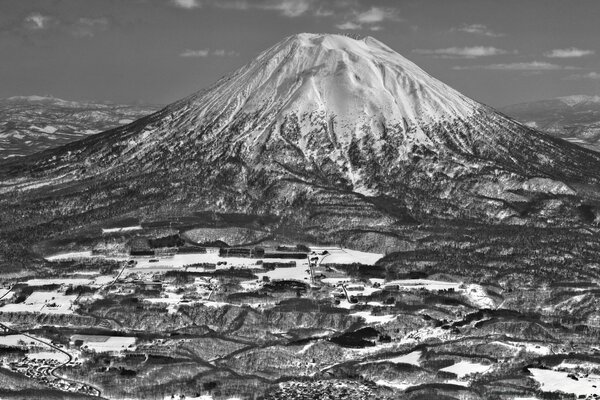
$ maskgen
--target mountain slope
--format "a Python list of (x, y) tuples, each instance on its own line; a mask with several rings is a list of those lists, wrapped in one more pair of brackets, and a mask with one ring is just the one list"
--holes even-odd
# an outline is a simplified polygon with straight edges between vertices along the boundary
[(499, 110), (527, 125), (552, 135), (572, 142), (596, 151), (600, 151), (600, 96), (593, 96), (575, 95), (560, 98), (523, 103), (507, 106)]
[(161, 216), (188, 215), (197, 211), (273, 215), (283, 225), (323, 239), (340, 230), (365, 231), (389, 227), (395, 224), (445, 218), (514, 223), (560, 223), (589, 222), (597, 219), (597, 196), (600, 179), (600, 155), (530, 129), (466, 97), (431, 76), (374, 38), (357, 40), (337, 35), (300, 34), (287, 38), (259, 55), (255, 60), (209, 87), (134, 123), (20, 160), (0, 165), (2, 199), (6, 205), (2, 223), (28, 235), (33, 225), (41, 232), (69, 229), (120, 216), (137, 216), (146, 220)]
[(57, 147), (69, 142), (122, 125), (128, 124), (141, 117), (155, 111), (159, 107), (147, 105), (122, 105), (106, 103), (77, 102), (67, 101), (52, 97), (36, 96), (19, 96), (0, 100), (0, 159), (9, 157), (22, 156), (53, 147)]

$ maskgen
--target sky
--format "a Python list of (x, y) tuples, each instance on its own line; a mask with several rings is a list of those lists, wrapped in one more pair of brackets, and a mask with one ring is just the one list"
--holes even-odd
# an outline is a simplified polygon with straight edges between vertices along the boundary
[(341, 33), (375, 37), (418, 65), (430, 74), (476, 100), (495, 107), (534, 100), (577, 94), (600, 95), (600, 0), (0, 0), (0, 98), (21, 95), (49, 95), (70, 100), (85, 100), (124, 103), (167, 104), (208, 86), (252, 60), (257, 54), (290, 35), (303, 32)]

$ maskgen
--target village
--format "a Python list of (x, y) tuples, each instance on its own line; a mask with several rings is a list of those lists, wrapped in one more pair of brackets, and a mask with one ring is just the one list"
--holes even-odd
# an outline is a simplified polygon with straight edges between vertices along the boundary
[[(317, 309), (320, 315), (348, 318), (347, 326), (365, 326), (356, 333), (344, 333), (331, 328), (319, 329), (302, 326), (314, 335), (295, 352), (303, 357), (328, 343), (342, 348), (339, 361), (319, 366), (309, 362), (300, 363), (309, 375), (325, 373), (348, 363), (364, 366), (389, 363), (423, 368), (428, 362), (423, 351), (410, 348), (420, 343), (451, 340), (458, 326), (442, 318), (469, 319), (468, 310), (496, 310), (502, 301), (492, 288), (462, 280), (456, 276), (441, 274), (429, 276), (388, 276), (377, 267), (384, 254), (364, 252), (340, 247), (268, 242), (247, 246), (230, 246), (223, 242), (212, 241), (206, 245), (183, 243), (178, 235), (150, 239), (137, 236), (139, 228), (103, 233), (109, 235), (134, 235), (126, 248), (94, 248), (48, 254), (46, 258), (56, 273), (50, 276), (5, 282), (0, 290), (0, 317), (4, 335), (0, 336), (0, 360), (2, 367), (55, 389), (89, 395), (99, 395), (103, 389), (74, 372), (83, 368), (125, 379), (137, 379), (137, 371), (146, 362), (156, 363), (163, 357), (171, 359), (173, 354), (186, 354), (206, 340), (218, 343), (215, 348), (201, 344), (200, 360), (215, 369), (238, 361), (226, 355), (253, 346), (243, 341), (237, 343), (221, 333), (229, 331), (228, 325), (218, 329), (209, 319), (201, 332), (181, 335), (171, 325), (182, 316), (197, 312), (208, 314), (221, 310), (254, 310), (259, 313), (277, 310), (301, 314)], [(468, 387), (475, 377), (491, 373), (495, 370), (486, 358), (455, 357), (452, 362), (440, 365), (438, 372), (449, 386)], [(593, 374), (578, 377), (569, 371), (532, 369), (532, 377), (542, 387), (552, 387), (552, 381), (566, 379), (575, 395), (592, 393), (599, 378)], [(431, 315), (443, 315), (439, 321), (424, 313), (409, 317), (414, 327), (400, 334), (397, 327), (408, 322), (397, 313), (400, 300), (418, 302), (424, 298), (436, 299), (445, 308), (433, 307)], [(559, 349), (534, 342), (512, 342), (499, 339), (498, 344), (513, 354), (524, 352), (546, 356)], [(159, 321), (154, 328), (123, 326), (128, 317), (126, 309)], [(411, 380), (376, 379), (377, 386), (403, 390), (411, 386)], [(482, 316), (469, 324), (485, 321)], [(163, 323), (167, 331), (159, 333)], [(165, 398), (179, 395), (166, 393)]]

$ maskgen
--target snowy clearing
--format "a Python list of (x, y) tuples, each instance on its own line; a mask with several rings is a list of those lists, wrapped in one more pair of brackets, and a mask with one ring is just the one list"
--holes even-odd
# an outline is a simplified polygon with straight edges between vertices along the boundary
[[(389, 362), (397, 364), (408, 364), (418, 366), (420, 366), (420, 360), (422, 353), (421, 351), (413, 351), (413, 352), (406, 354), (390, 358), (383, 359), (372, 362), (377, 363)], [(367, 363), (369, 362), (364, 362)]]
[(373, 315), (368, 311), (361, 311), (350, 314), (350, 316), (360, 317), (364, 319), (368, 323), (374, 323), (381, 324), (393, 321), (399, 316), (395, 315)]
[(126, 232), (132, 231), (141, 230), (143, 229), (141, 225), (138, 225), (134, 226), (121, 227), (111, 228), (102, 228), (102, 233), (105, 234), (109, 233)]
[(476, 373), (485, 373), (493, 367), (489, 365), (485, 365), (468, 361), (459, 361), (459, 362), (448, 367), (443, 368), (439, 371), (443, 371), (453, 373), (457, 375), (459, 379), (471, 374)]
[(390, 287), (397, 286), (401, 289), (414, 290), (424, 289), (433, 291), (438, 290), (445, 290), (452, 289), (456, 290), (460, 288), (461, 283), (450, 282), (430, 280), (424, 279), (404, 279), (391, 281), (385, 283), (384, 287)]
[(115, 336), (93, 335), (73, 335), (70, 341), (82, 340), (83, 342), (80, 348), (85, 349), (92, 350), (99, 353), (102, 352), (117, 352), (129, 349), (135, 349), (136, 337), (123, 337)]
[(80, 285), (89, 285), (92, 281), (91, 279), (81, 278), (56, 278), (54, 279), (32, 279), (25, 282), (27, 285), (32, 286), (55, 285), (71, 285), (75, 286)]
[(404, 383), (396, 380), (395, 381), (379, 380), (375, 382), (376, 385), (390, 387), (395, 389), (404, 390), (405, 390), (411, 386), (411, 384)]
[(32, 360), (55, 360), (62, 363), (69, 361), (69, 357), (65, 354), (61, 352), (55, 351), (42, 351), (38, 352), (28, 353), (26, 357)]
[(11, 334), (4, 336), (0, 336), (0, 346), (15, 347), (19, 347), (26, 344), (28, 346), (34, 346), (37, 344), (42, 345), (42, 344), (24, 335), (20, 334)]
[(310, 249), (315, 252), (320, 253), (327, 251), (329, 254), (323, 257), (321, 262), (324, 264), (349, 264), (358, 263), (366, 265), (373, 265), (385, 255), (383, 254), (363, 252), (355, 250), (332, 247), (311, 247)]
[(583, 395), (587, 395), (600, 394), (600, 375), (590, 375), (586, 377), (582, 376), (577, 376), (577, 380), (570, 378), (569, 373), (565, 372), (542, 369), (530, 368), (529, 370), (532, 374), (534, 379), (540, 384), (542, 390), (548, 392), (561, 392), (574, 394), (578, 396)]
[(5, 312), (35, 312), (53, 314), (71, 314), (74, 312), (71, 308), (73, 303), (76, 299), (78, 295), (65, 295), (57, 291), (36, 291), (31, 294), (23, 303), (9, 304), (0, 307), (0, 311)]

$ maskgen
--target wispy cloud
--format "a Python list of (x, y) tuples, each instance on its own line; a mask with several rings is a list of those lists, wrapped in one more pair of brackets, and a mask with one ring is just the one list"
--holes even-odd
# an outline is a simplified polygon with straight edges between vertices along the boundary
[(567, 77), (566, 79), (571, 80), (587, 80), (585, 79), (594, 80), (600, 80), (600, 73), (596, 72), (588, 72), (590, 73), (582, 74), (574, 74)]
[(185, 9), (192, 9), (206, 6), (216, 8), (235, 10), (259, 10), (276, 11), (284, 16), (294, 18), (308, 13), (313, 10), (313, 15), (318, 16), (332, 15), (334, 13), (328, 9), (321, 7), (316, 7), (316, 0), (171, 0), (172, 5)]
[(466, 33), (491, 37), (500, 37), (505, 36), (505, 34), (496, 32), (490, 29), (484, 24), (465, 24), (460, 27), (451, 29), (455, 31)]
[(573, 47), (572, 48), (558, 49), (554, 49), (550, 51), (545, 53), (544, 55), (549, 58), (579, 58), (595, 54), (595, 51), (591, 50), (581, 49)]
[(107, 30), (110, 24), (109, 20), (105, 17), (93, 18), (81, 17), (74, 23), (70, 26), (70, 30), (73, 35), (81, 37), (92, 37), (98, 32)]
[(360, 24), (350, 21), (349, 21), (336, 25), (337, 28), (343, 30), (356, 30), (361, 29), (362, 26)]
[(510, 53), (508, 51), (494, 47), (476, 46), (471, 47), (453, 47), (438, 49), (416, 49), (412, 51), (418, 54), (444, 58), (475, 58), (493, 56), (506, 54)]
[(200, 7), (200, 3), (196, 0), (172, 0), (172, 4), (178, 7), (186, 9), (191, 9), (195, 8)]
[(267, 10), (272, 10), (279, 11), (283, 16), (290, 17), (297, 17), (302, 15), (306, 13), (311, 7), (312, 1), (308, 0), (275, 0), (277, 1), (272, 1), (261, 4), (257, 4), (257, 8), (261, 8)]
[(496, 70), (519, 71), (541, 72), (542, 71), (571, 70), (576, 70), (580, 68), (570, 66), (566, 66), (545, 62), (535, 61), (531, 62), (503, 63), (484, 65), (460, 66), (453, 67), (454, 70), (472, 70), (477, 69)]
[(231, 50), (219, 49), (212, 50), (208, 49), (203, 49), (195, 50), (187, 49), (180, 53), (180, 57), (191, 58), (202, 58), (212, 56), (219, 57), (236, 56), (239, 54), (236, 52)]
[(26, 16), (23, 21), (23, 27), (30, 30), (43, 30), (48, 28), (53, 25), (57, 22), (53, 17), (36, 12), (35, 12)]
[(371, 7), (370, 9), (360, 12), (353, 12), (353, 15), (344, 22), (336, 25), (337, 28), (343, 30), (356, 30), (360, 29), (381, 30), (382, 28), (380, 24), (387, 20), (400, 21), (401, 19), (398, 14), (398, 10), (379, 7)]

